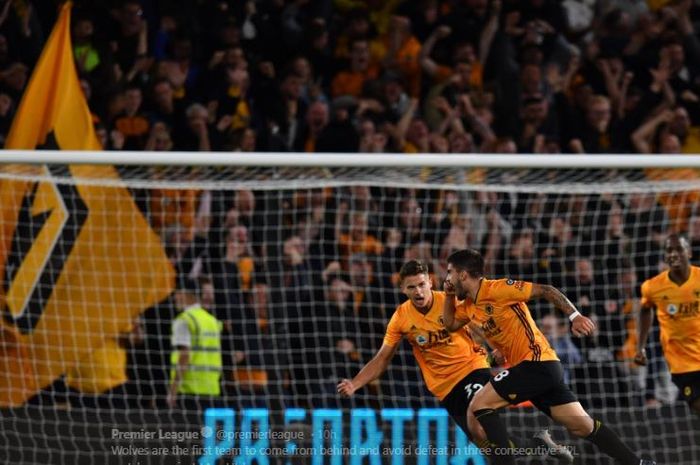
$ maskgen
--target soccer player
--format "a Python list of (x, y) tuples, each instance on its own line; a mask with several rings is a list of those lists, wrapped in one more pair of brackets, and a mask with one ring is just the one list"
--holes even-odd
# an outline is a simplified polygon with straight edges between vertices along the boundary
[(665, 241), (665, 260), (669, 269), (644, 282), (641, 288), (642, 298), (637, 353), (634, 361), (640, 365), (646, 365), (647, 361), (645, 347), (653, 319), (652, 309), (656, 308), (660, 329), (660, 338), (664, 354), (672, 375), (672, 380), (678, 387), (682, 396), (694, 412), (700, 413), (700, 267), (690, 265), (691, 251), (689, 242), (684, 238), (672, 233)]
[(578, 312), (574, 305), (558, 290), (551, 286), (507, 279), (492, 280), (484, 278), (484, 259), (476, 250), (464, 249), (449, 255), (445, 291), (463, 301), (457, 307), (454, 298), (444, 298), (443, 318), (448, 331), (461, 331), (467, 323), (480, 328), (488, 343), (503, 354), (512, 367), (494, 376), (475, 396), (469, 409), (484, 429), (488, 440), (502, 451), (503, 455), (494, 455), (495, 463), (508, 465), (516, 463), (513, 455), (504, 453), (512, 448), (505, 425), (498, 415), (499, 408), (529, 400), (540, 410), (565, 427), (573, 435), (586, 438), (622, 465), (651, 465), (655, 463), (641, 459), (621, 441), (617, 435), (599, 420), (592, 420), (563, 381), (562, 368), (556, 354), (534, 322), (526, 304), (529, 299), (544, 298), (569, 317), (574, 336), (589, 336), (594, 329), (593, 322)]
[[(487, 437), (473, 416), (467, 417), (468, 407), (474, 396), (489, 380), (490, 372), (485, 350), (474, 341), (466, 328), (450, 334), (443, 323), (442, 308), (446, 293), (433, 290), (427, 265), (419, 260), (410, 260), (403, 265), (399, 274), (401, 290), (410, 299), (397, 308), (387, 327), (383, 343), (377, 353), (352, 380), (343, 379), (336, 388), (341, 396), (350, 397), (359, 389), (379, 377), (387, 368), (402, 338), (406, 337), (409, 341), (428, 388), (440, 401), (451, 417), (468, 436), (481, 445)], [(554, 443), (546, 429), (537, 433), (532, 441), (512, 438), (520, 448), (535, 448), (540, 447), (563, 462), (571, 463), (574, 457), (567, 448)]]

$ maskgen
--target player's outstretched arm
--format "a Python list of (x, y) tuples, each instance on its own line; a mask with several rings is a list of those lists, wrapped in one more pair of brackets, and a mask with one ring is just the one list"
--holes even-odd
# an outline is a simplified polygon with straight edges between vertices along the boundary
[(450, 333), (458, 330), (468, 323), (468, 321), (455, 318), (455, 294), (454, 285), (447, 280), (443, 283), (443, 288), (446, 295), (443, 306), (443, 319), (445, 327)]
[(571, 330), (574, 335), (579, 336), (586, 336), (591, 335), (595, 328), (594, 323), (588, 318), (580, 313), (573, 304), (561, 291), (550, 285), (541, 285), (533, 283), (532, 288), (531, 299), (545, 299), (563, 313), (568, 316), (571, 322)]
[(638, 330), (638, 335), (637, 352), (634, 359), (634, 362), (639, 365), (647, 365), (647, 358), (645, 348), (650, 330), (653, 323), (653, 308), (648, 306), (642, 306), (640, 312)]
[(356, 391), (377, 378), (385, 371), (399, 344), (392, 346), (383, 344), (377, 353), (360, 371), (352, 380), (346, 379), (341, 380), (337, 387), (337, 392), (343, 397), (351, 397)]

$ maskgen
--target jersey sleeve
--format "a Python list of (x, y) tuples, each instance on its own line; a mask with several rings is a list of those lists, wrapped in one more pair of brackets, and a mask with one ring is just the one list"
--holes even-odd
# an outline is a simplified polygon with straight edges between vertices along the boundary
[(398, 344), (401, 340), (403, 336), (402, 325), (402, 319), (399, 311), (397, 309), (394, 313), (389, 322), (387, 326), (385, 335), (383, 340), (383, 344), (389, 346), (394, 346)]
[(177, 319), (173, 322), (172, 331), (172, 346), (175, 347), (181, 346), (189, 348), (192, 346), (192, 338), (187, 322), (183, 319)]
[(490, 297), (500, 301), (509, 302), (525, 302), (531, 299), (533, 284), (530, 282), (522, 281), (511, 279), (504, 279), (496, 281), (490, 290)]
[(641, 297), (640, 301), (641, 307), (645, 307), (649, 308), (654, 307), (654, 303), (651, 297), (650, 292), (650, 288), (651, 286), (648, 280), (641, 285)]

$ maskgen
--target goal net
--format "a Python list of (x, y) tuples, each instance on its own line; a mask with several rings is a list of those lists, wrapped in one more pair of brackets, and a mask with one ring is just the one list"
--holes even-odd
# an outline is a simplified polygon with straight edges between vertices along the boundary
[[(448, 254), (469, 246), (485, 254), (489, 276), (519, 279), (557, 286), (598, 326), (593, 338), (570, 338), (567, 321), (546, 303), (532, 303), (530, 310), (564, 363), (566, 380), (592, 415), (605, 421), (636, 451), (661, 463), (700, 464), (700, 422), (679, 398), (660, 349), (657, 322), (649, 340), (647, 368), (633, 365), (640, 283), (663, 270), (663, 238), (672, 231), (685, 234), (700, 257), (700, 176), (693, 168), (663, 169), (672, 162), (653, 157), (607, 165), (602, 159), (587, 159), (588, 168), (559, 158), (534, 157), (520, 169), (516, 157), (399, 157), (358, 155), (277, 157), (263, 154), (244, 156), (127, 154), (86, 154), (94, 161), (129, 160), (129, 165), (1, 165), (0, 170), (0, 266), (3, 319), (0, 323), (0, 462), (24, 464), (82, 463), (409, 464), (486, 464), (426, 389), (407, 341), (402, 343), (385, 374), (347, 400), (337, 397), (338, 380), (352, 377), (380, 348), (387, 321), (404, 298), (397, 287), (400, 264), (416, 257), (430, 264), (434, 288), (441, 289)], [(184, 396), (169, 401), (173, 325), (182, 304), (172, 297), (178, 287), (199, 292), (199, 302), (223, 323), (221, 395), (198, 403)], [(551, 422), (529, 404), (507, 409), (506, 417), (512, 432), (528, 437)], [(581, 464), (612, 464), (593, 448), (552, 425), (555, 439), (573, 447)], [(33, 159), (45, 161), (56, 154), (36, 152)], [(159, 165), (133, 164), (153, 157)], [(521, 463), (549, 463), (535, 456)]]

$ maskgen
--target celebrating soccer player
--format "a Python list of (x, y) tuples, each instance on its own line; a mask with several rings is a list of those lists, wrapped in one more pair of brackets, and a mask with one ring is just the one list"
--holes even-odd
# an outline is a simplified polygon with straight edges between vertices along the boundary
[[(338, 384), (337, 390), (342, 396), (349, 397), (356, 391), (377, 378), (385, 371), (403, 337), (408, 338), (428, 388), (440, 401), (451, 417), (469, 437), (481, 444), (487, 438), (473, 416), (467, 417), (468, 407), (474, 396), (490, 379), (489, 365), (484, 349), (472, 339), (469, 330), (465, 328), (450, 334), (443, 323), (442, 308), (446, 296), (444, 292), (432, 290), (432, 285), (427, 265), (419, 260), (411, 260), (403, 265), (399, 274), (402, 292), (410, 299), (397, 308), (388, 325), (382, 346), (377, 353), (352, 380), (344, 379)], [(509, 438), (520, 448), (546, 451), (563, 462), (571, 463), (574, 458), (568, 449), (553, 442), (546, 429), (537, 433), (532, 440)]]
[(648, 361), (644, 350), (653, 319), (652, 309), (656, 308), (660, 329), (661, 344), (672, 375), (672, 380), (678, 387), (683, 398), (696, 413), (700, 413), (700, 268), (690, 265), (691, 252), (689, 244), (685, 238), (672, 234), (665, 241), (665, 260), (669, 269), (644, 282), (641, 288), (642, 293), (638, 345), (635, 362), (644, 366)]
[(476, 250), (466, 249), (455, 252), (449, 257), (445, 290), (448, 295), (453, 294), (462, 302), (457, 306), (454, 297), (444, 299), (443, 313), (445, 326), (451, 331), (460, 331), (467, 324), (479, 327), (489, 344), (505, 356), (511, 367), (494, 376), (475, 396), (469, 409), (484, 429), (488, 440), (502, 451), (494, 457), (494, 463), (510, 465), (515, 463), (514, 455), (506, 453), (512, 448), (504, 422), (499, 418), (498, 409), (528, 400), (575, 436), (586, 438), (607, 454), (617, 460), (620, 465), (651, 465), (656, 462), (640, 459), (616, 434), (600, 421), (591, 419), (563, 380), (562, 367), (556, 354), (536, 325), (526, 304), (529, 299), (544, 298), (570, 318), (574, 336), (589, 336), (594, 329), (592, 321), (578, 312), (574, 305), (558, 290), (551, 286), (507, 279), (492, 280), (484, 278), (484, 259)]

